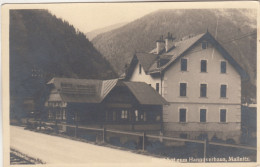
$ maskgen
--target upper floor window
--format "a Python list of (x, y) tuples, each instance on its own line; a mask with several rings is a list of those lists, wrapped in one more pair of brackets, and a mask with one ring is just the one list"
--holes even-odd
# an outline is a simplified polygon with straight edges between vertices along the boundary
[(200, 87), (200, 97), (207, 97), (207, 84), (201, 84)]
[(206, 109), (200, 109), (200, 122), (206, 122)]
[(220, 112), (220, 122), (226, 122), (226, 109), (221, 109)]
[(226, 73), (226, 61), (221, 61), (221, 73)]
[(201, 72), (207, 72), (207, 60), (201, 60)]
[(179, 121), (182, 122), (186, 122), (186, 109), (185, 108), (181, 108), (179, 111)]
[(180, 96), (186, 96), (186, 94), (187, 84), (185, 83), (180, 83)]
[(183, 58), (181, 60), (181, 71), (187, 71), (187, 59)]
[(142, 67), (140, 63), (139, 65), (139, 74), (143, 73), (142, 72)]
[(208, 43), (206, 42), (202, 42), (202, 49), (206, 49), (208, 47)]
[(220, 97), (225, 98), (226, 96), (227, 85), (221, 85), (220, 92)]
[(156, 83), (156, 91), (159, 92), (159, 83)]

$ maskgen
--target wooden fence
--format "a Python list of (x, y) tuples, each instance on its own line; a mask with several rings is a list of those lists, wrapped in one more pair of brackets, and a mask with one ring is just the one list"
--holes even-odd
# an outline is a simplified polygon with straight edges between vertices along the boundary
[(75, 125), (61, 124), (45, 122), (40, 123), (37, 121), (33, 121), (31, 122), (36, 122), (39, 124), (45, 123), (47, 125), (53, 125), (57, 127), (58, 126), (64, 126), (68, 127), (75, 128), (75, 137), (77, 137), (78, 128), (79, 129), (98, 131), (102, 133), (103, 143), (107, 142), (106, 141), (106, 133), (108, 132), (113, 133), (126, 135), (130, 135), (142, 137), (142, 150), (145, 151), (145, 147), (146, 143), (145, 139), (148, 138), (156, 139), (161, 140), (179, 141), (196, 143), (203, 144), (204, 149), (203, 151), (204, 159), (204, 163), (206, 159), (206, 155), (207, 145), (214, 145), (226, 147), (239, 148), (243, 149), (254, 150), (256, 151), (257, 149), (256, 147), (252, 147), (248, 146), (231, 144), (221, 143), (213, 142), (205, 140), (196, 140), (180, 138), (176, 138), (159, 135), (159, 136), (147, 134), (144, 132), (142, 133), (138, 132), (134, 132), (115, 130), (103, 128), (97, 128), (82, 126)]

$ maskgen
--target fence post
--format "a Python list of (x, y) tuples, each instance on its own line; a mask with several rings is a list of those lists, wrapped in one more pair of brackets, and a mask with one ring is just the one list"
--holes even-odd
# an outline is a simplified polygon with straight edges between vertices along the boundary
[(207, 139), (205, 139), (204, 142), (204, 160), (203, 160), (205, 164), (206, 160), (206, 156), (207, 144)]
[(75, 116), (75, 120), (74, 118), (75, 122), (75, 137), (77, 137), (78, 123), (78, 115), (76, 111)]
[(103, 131), (103, 143), (107, 142), (106, 141), (106, 128), (104, 126)]
[(143, 132), (143, 137), (142, 150), (145, 151), (145, 132)]

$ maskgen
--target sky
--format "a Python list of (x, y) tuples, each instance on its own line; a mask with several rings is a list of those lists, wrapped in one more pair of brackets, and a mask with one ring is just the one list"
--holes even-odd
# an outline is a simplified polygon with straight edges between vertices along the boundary
[(168, 2), (150, 2), (142, 3), (137, 3), (65, 3), (61, 4), (41, 5), (45, 8), (58, 17), (63, 19), (67, 21), (71, 24), (76, 28), (85, 33), (101, 28), (120, 23), (130, 22), (152, 12), (162, 9), (190, 8), (209, 8), (246, 7), (254, 7), (254, 4), (248, 3), (245, 4), (237, 2), (236, 3), (230, 2), (230, 6), (228, 2), (208, 3), (210, 2), (202, 3), (194, 3), (188, 2), (184, 3)]
[(169, 8), (169, 3), (148, 3), (144, 5), (144, 3), (89, 3), (85, 4), (77, 5), (79, 4), (59, 5), (51, 6), (47, 8), (50, 12), (58, 17), (62, 18), (66, 20), (80, 30), (84, 32), (88, 32), (97, 29), (101, 28), (120, 23), (130, 22), (143, 16), (147, 14), (155, 11), (161, 9)]

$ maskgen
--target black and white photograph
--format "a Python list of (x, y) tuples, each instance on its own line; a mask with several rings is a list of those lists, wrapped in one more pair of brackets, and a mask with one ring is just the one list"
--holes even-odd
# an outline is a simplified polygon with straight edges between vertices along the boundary
[(5, 166), (40, 165), (89, 165), (93, 164), (118, 165), (177, 166), (183, 163), (193, 165), (200, 163), (224, 166), (239, 163), (240, 166), (257, 165), (257, 116), (257, 44), (258, 34), (257, 30), (258, 2), (242, 2), (105, 2), (26, 4), (6, 4), (2, 6), (2, 44), (3, 48), (2, 57), (3, 112), (4, 162)]

